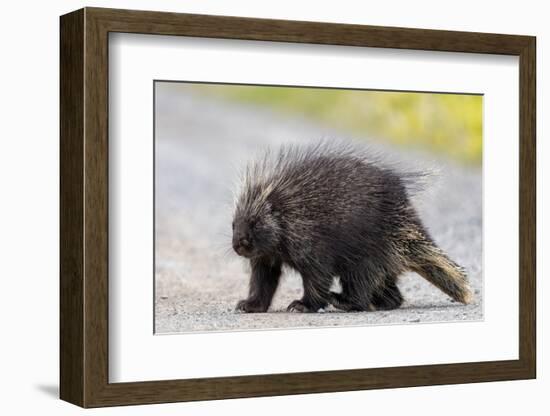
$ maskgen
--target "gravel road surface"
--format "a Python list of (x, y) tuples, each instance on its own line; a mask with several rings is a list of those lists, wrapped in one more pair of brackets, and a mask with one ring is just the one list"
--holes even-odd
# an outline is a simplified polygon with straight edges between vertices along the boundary
[(232, 193), (239, 170), (248, 159), (267, 145), (276, 146), (284, 142), (300, 142), (337, 137), (344, 138), (342, 134), (305, 120), (246, 105), (196, 95), (186, 84), (156, 83), (156, 113), (155, 266), (155, 333), (183, 332), (394, 324), (479, 320), (483, 318), (482, 299), (482, 181), (480, 169), (462, 166), (433, 156), (360, 140), (404, 165), (434, 169), (438, 172), (415, 202), (422, 218), (436, 241), (453, 259), (466, 268), (475, 294), (475, 302), (466, 306), (456, 303), (415, 273), (403, 274), (399, 284), (406, 300), (400, 309), (392, 311), (346, 313), (329, 308), (326, 313), (297, 314), (284, 312), (291, 300), (301, 298), (302, 288), (300, 277), (293, 273), (285, 273), (269, 313), (262, 314), (244, 314), (233, 312), (237, 301), (246, 297), (248, 280), (247, 264), (231, 251), (231, 225)]

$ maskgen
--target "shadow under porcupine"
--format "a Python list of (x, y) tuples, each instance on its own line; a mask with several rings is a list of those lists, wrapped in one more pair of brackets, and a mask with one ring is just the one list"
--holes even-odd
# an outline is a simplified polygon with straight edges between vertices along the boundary
[[(245, 312), (264, 312), (268, 310), (278, 285), (283, 265), (293, 268), (302, 276), (304, 292), (302, 299), (294, 300), (286, 309), (298, 312), (315, 312), (329, 305), (347, 311), (385, 310), (398, 308), (404, 302), (396, 282), (400, 274), (409, 270), (418, 273), (455, 300), (466, 304), (471, 301), (472, 295), (463, 269), (453, 261), (436, 245), (423, 225), (410, 200), (408, 186), (414, 183), (418, 175), (401, 173), (368, 158), (364, 151), (348, 145), (321, 143), (314, 145), (282, 147), (277, 153), (266, 152), (263, 157), (249, 165), (244, 174), (242, 186), (235, 204), (232, 245), (236, 253), (250, 260), (251, 270), (248, 298), (239, 302), (236, 309)], [(335, 277), (339, 277), (342, 288), (341, 294), (330, 290)]]

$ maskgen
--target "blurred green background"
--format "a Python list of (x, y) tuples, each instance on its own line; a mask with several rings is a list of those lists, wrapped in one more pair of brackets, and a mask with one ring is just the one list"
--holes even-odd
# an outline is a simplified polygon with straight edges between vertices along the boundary
[(452, 94), (334, 89), (211, 84), (196, 84), (196, 88), (202, 93), (265, 107), (280, 112), (302, 116), (323, 124), (329, 127), (346, 131), (354, 135), (389, 141), (404, 147), (419, 148), (442, 154), (463, 163), (480, 165), (482, 157), (482, 96)]

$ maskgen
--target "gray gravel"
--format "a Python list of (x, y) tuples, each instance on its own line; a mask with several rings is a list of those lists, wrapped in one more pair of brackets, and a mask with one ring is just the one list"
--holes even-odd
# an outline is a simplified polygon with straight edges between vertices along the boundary
[(232, 190), (239, 170), (245, 161), (267, 145), (276, 146), (283, 142), (299, 142), (335, 137), (346, 140), (344, 135), (295, 116), (291, 117), (245, 105), (198, 96), (185, 84), (157, 83), (156, 152), (155, 333), (363, 325), (396, 324), (479, 320), (483, 318), (482, 299), (482, 171), (428, 155), (361, 140), (401, 164), (438, 170), (438, 174), (415, 201), (421, 216), (437, 242), (454, 259), (466, 268), (475, 294), (475, 303), (466, 306), (456, 303), (416, 274), (404, 274), (399, 283), (406, 300), (402, 308), (392, 311), (346, 313), (329, 308), (326, 313), (305, 314), (285, 313), (286, 306), (293, 300), (301, 297), (302, 288), (300, 276), (286, 272), (269, 312), (264, 314), (242, 314), (233, 312), (237, 301), (246, 297), (248, 280), (246, 263), (230, 251)]

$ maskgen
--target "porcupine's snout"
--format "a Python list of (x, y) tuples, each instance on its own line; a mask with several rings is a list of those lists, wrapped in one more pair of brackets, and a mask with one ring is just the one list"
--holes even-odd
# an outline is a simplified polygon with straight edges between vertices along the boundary
[(250, 242), (247, 238), (243, 237), (244, 238), (234, 239), (233, 242), (233, 248), (235, 252), (239, 255), (246, 257), (250, 254), (251, 250), (252, 247)]
[(245, 257), (249, 257), (252, 253), (253, 249), (252, 240), (249, 232), (244, 227), (240, 226), (235, 226), (233, 232), (232, 245), (235, 252), (239, 255)]

